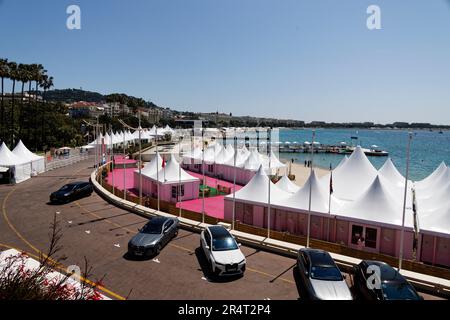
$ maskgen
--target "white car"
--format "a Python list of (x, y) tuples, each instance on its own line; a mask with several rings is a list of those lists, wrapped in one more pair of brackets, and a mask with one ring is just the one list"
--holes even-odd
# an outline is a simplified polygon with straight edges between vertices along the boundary
[(233, 275), (243, 275), (245, 271), (246, 263), (245, 257), (239, 248), (240, 246), (235, 239), (225, 227), (218, 225), (214, 226), (210, 226), (201, 232), (200, 246), (201, 246), (210, 265), (212, 273), (218, 276)]

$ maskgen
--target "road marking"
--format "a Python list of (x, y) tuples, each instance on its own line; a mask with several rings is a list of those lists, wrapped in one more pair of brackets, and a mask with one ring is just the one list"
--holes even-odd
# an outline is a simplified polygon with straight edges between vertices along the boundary
[(201, 276), (201, 280), (208, 281), (208, 279), (207, 278), (203, 276), (202, 278)]
[(120, 248), (120, 244), (114, 244), (115, 247)]
[(90, 234), (92, 232), (90, 230), (86, 230), (85, 233)]
[[(276, 276), (271, 274), (255, 269), (247, 267), (246, 270), (260, 274), (271, 278), (275, 278), (278, 276)], [(281, 278), (276, 278), (278, 279), (284, 281), (288, 283), (295, 284), (295, 282), (291, 280), (280, 277)]]
[(56, 214), (59, 215), (60, 213), (60, 211), (56, 211)]
[(162, 262), (158, 261), (160, 260), (156, 258), (152, 260), (154, 262), (159, 264), (160, 263)]
[[(6, 207), (6, 203), (11, 194), (16, 190), (16, 186), (4, 197), (2, 204), (2, 211), (3, 217), (6, 222), (12, 231), (26, 244), (32, 249), (40, 255), (47, 257), (44, 253), (31, 244), (14, 226), (10, 221), (7, 215)], [(97, 286), (98, 289), (104, 292), (117, 299), (122, 300), (126, 300), (125, 298), (106, 288), (102, 286)], [(62, 263), (58, 263), (54, 260), (50, 258), (52, 262), (56, 263), (55, 267), (65, 272), (67, 268)], [(79, 280), (91, 285), (95, 285), (95, 283), (90, 280), (85, 278), (81, 276), (78, 276)], [(0, 244), (5, 247), (13, 248), (13, 247), (2, 244)], [(73, 175), (77, 173), (85, 168), (76, 171)], [(23, 251), (22, 249), (17, 251)], [(63, 267), (58, 266), (64, 266)]]
[(69, 224), (72, 224), (72, 221), (68, 221)]

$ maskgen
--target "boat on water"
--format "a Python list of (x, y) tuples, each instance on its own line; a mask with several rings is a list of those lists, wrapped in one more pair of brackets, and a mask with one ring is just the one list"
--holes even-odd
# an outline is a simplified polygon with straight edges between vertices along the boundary
[[(377, 145), (376, 147), (375, 145), (370, 148), (362, 148), (362, 150), (365, 154), (367, 156), (389, 156), (389, 153), (390, 152), (379, 149)], [(354, 151), (356, 147), (352, 146), (347, 146), (347, 147), (340, 149), (338, 153), (341, 154), (350, 154)]]

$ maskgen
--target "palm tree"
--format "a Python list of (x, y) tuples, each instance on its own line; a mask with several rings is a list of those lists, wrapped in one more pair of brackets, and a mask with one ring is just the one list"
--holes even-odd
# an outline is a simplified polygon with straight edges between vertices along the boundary
[(41, 142), (43, 146), (44, 146), (46, 142), (45, 139), (45, 112), (46, 108), (45, 104), (46, 100), (46, 93), (50, 88), (54, 86), (53, 79), (52, 75), (50, 77), (46, 74), (43, 75), (41, 86), (44, 90), (43, 95), (43, 107), (41, 119)]
[(18, 78), (18, 68), (17, 63), (13, 62), (9, 62), (8, 64), (9, 68), (9, 77), (12, 81), (13, 82), (11, 95), (11, 101), (10, 124), (10, 146), (12, 147), (14, 144), (14, 135), (15, 127), (14, 118), (15, 96), (15, 85)]
[(0, 130), (0, 138), (3, 139), (5, 138), (4, 133), (5, 122), (4, 97), (4, 78), (8, 78), (9, 76), (9, 71), (8, 60), (6, 59), (0, 59), (0, 67), (1, 87), (1, 101), (0, 122), (1, 125)]
[(18, 78), (17, 80), (22, 83), (21, 88), (21, 105), (19, 111), (19, 120), (18, 124), (19, 128), (18, 130), (19, 132), (19, 136), (21, 136), (23, 124), (24, 104), (25, 97), (24, 96), (24, 89), (25, 83), (30, 82), (31, 80), (30, 70), (29, 65), (22, 64), (18, 64)]

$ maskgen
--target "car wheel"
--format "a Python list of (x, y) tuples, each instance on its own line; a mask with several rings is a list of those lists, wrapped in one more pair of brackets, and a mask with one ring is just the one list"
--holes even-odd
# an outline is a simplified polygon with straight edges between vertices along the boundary
[(174, 238), (178, 236), (178, 228), (177, 228), (174, 233)]
[(162, 249), (162, 247), (160, 243), (157, 245), (155, 252), (157, 256), (158, 255), (159, 255)]

